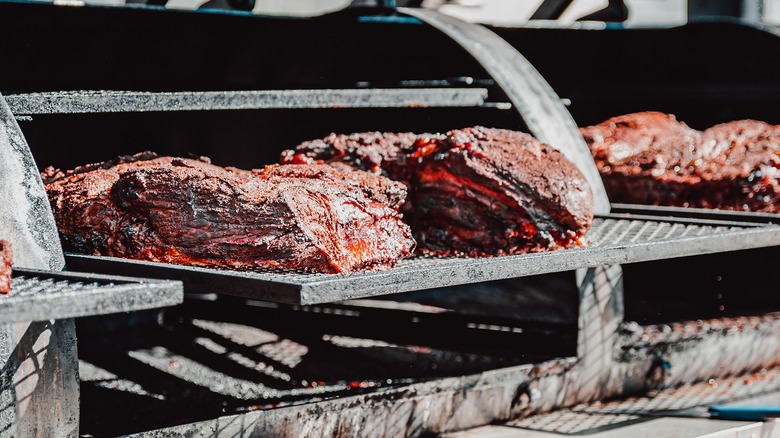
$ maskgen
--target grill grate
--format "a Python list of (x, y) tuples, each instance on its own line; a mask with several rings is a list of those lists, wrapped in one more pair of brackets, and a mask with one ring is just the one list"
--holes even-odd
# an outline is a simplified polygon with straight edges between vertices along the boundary
[(490, 258), (462, 258), (419, 256), (401, 261), (390, 271), (345, 275), (263, 270), (239, 271), (171, 265), (114, 258), (68, 254), (68, 262), (71, 269), (105, 272), (131, 272), (136, 275), (182, 279), (188, 290), (195, 292), (219, 292), (272, 301), (310, 304), (438, 287), (525, 276), (606, 264), (633, 262), (696, 254), (766, 246), (780, 243), (780, 228), (708, 221), (702, 224), (677, 220), (655, 221), (621, 218), (597, 218), (587, 238), (588, 247), (542, 253)]
[(627, 263), (771, 246), (780, 244), (780, 227), (714, 220), (695, 220), (670, 218), (647, 220), (634, 217), (609, 216), (595, 219), (591, 230), (586, 237), (588, 244), (582, 248), (492, 258), (416, 257), (400, 261), (394, 268), (386, 271), (341, 275), (261, 270), (255, 271), (239, 271), (166, 264), (88, 255), (66, 254), (69, 269), (94, 272), (117, 273), (144, 277), (181, 279), (189, 292), (223, 293), (261, 300), (300, 304), (314, 304), (510, 278), (565, 271), (594, 266)]
[[(552, 344), (572, 335), (573, 328), (563, 328), (550, 335), (496, 332), (486, 328), (469, 329), (471, 336), (463, 336), (469, 317), (452, 320), (452, 315), (445, 313), (429, 315), (430, 323), (414, 311), (380, 308), (354, 307), (309, 307), (268, 304), (256, 306), (235, 300), (219, 299), (215, 301), (192, 299), (149, 318), (146, 324), (132, 325), (132, 334), (116, 343), (116, 336), (106, 336), (105, 323), (116, 324), (116, 317), (78, 320), (79, 352), (82, 386), (82, 432), (102, 436), (113, 436), (196, 421), (206, 421), (220, 416), (308, 404), (316, 409), (316, 403), (365, 394), (376, 395), (365, 405), (392, 403), (391, 391), (415, 385), (427, 383), (442, 388), (471, 388), (474, 383), (468, 376), (486, 372), (521, 373), (523, 382), (532, 369), (549, 370), (542, 362), (569, 363), (566, 354), (532, 354), (534, 344)], [(436, 397), (436, 390), (419, 392), (420, 397)]]
[(0, 296), (0, 323), (49, 320), (114, 313), (169, 306), (181, 303), (183, 298), (182, 284), (176, 281), (146, 280), (85, 274), (24, 270), (13, 270), (11, 295)]

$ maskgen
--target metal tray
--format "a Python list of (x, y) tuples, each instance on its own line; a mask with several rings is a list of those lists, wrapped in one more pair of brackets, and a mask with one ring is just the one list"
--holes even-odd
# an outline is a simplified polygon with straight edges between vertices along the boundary
[(259, 300), (297, 304), (315, 304), (449, 286), (571, 270), (602, 265), (620, 264), (780, 245), (780, 226), (706, 219), (644, 217), (633, 214), (612, 214), (596, 218), (587, 238), (590, 242), (588, 247), (522, 255), (484, 258), (451, 258), (415, 257), (401, 261), (391, 270), (346, 275), (336, 274), (312, 274), (272, 271), (236, 271), (158, 263), (99, 256), (65, 253), (68, 270), (182, 280), (187, 292), (228, 294)]
[(99, 315), (170, 306), (183, 302), (183, 290), (182, 283), (178, 281), (153, 280), (89, 274), (13, 269), (11, 295), (0, 295), (0, 323), (10, 323), (47, 320)]

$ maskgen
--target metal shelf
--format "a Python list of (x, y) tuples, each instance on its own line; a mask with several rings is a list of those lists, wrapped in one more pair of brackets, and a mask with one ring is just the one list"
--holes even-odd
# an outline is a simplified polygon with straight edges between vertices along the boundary
[(487, 258), (447, 258), (415, 257), (401, 261), (391, 270), (346, 275), (267, 271), (237, 271), (149, 262), (116, 258), (66, 253), (66, 262), (69, 270), (109, 273), (123, 273), (127, 275), (182, 280), (187, 292), (217, 293), (240, 296), (253, 299), (296, 304), (315, 304), (510, 278), (573, 270), (581, 268), (646, 261), (780, 245), (780, 226), (713, 220), (677, 218), (641, 218), (631, 215), (609, 215), (596, 219), (586, 238), (590, 241), (587, 247), (538, 253)]
[(482, 106), (487, 98), (488, 90), (484, 88), (387, 88), (383, 89), (317, 89), (175, 92), (154, 92), (102, 90), (98, 91), (77, 91), (3, 94), (14, 115), (142, 112), (173, 111), (279, 109), (358, 108), (411, 108), (434, 107), (469, 107)]
[(0, 323), (9, 323), (37, 321), (99, 315), (171, 306), (181, 303), (183, 299), (182, 283), (177, 281), (152, 280), (90, 274), (29, 270), (13, 270), (11, 294), (0, 296)]

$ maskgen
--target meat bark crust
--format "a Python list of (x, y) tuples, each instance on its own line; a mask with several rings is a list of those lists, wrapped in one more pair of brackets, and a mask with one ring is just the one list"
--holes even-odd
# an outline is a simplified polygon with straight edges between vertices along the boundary
[(11, 244), (5, 240), (0, 240), (0, 294), (9, 294), (11, 290), (12, 265), (13, 263)]
[(344, 135), (332, 134), (322, 139), (305, 142), (281, 154), (282, 163), (324, 163), (374, 172), (405, 183), (410, 193), (402, 209), (407, 221), (411, 226), (421, 251), (441, 255), (493, 256), (542, 251), (581, 245), (594, 217), (592, 192), (580, 171), (559, 152), (539, 142), (530, 135), (516, 131), (488, 128), (478, 126), (439, 134), (385, 133), (373, 132)]
[(385, 269), (411, 254), (415, 243), (397, 208), (405, 196), (405, 186), (382, 177), (322, 166), (275, 166), (255, 171), (219, 167), (202, 160), (168, 157), (118, 160), (109, 165), (90, 165), (86, 171), (57, 175), (45, 185), (64, 246), (70, 251), (169, 263), (238, 268), (267, 267), (329, 273)]
[(610, 200), (614, 202), (776, 213), (780, 211), (780, 127), (755, 120), (742, 120), (719, 124), (702, 131), (694, 130), (670, 115), (657, 112), (643, 112), (614, 117), (598, 125), (580, 128), (590, 148), (605, 185)]

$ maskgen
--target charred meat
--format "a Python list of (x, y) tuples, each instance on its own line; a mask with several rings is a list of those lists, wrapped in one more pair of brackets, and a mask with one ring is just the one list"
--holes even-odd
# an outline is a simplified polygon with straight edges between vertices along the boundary
[(701, 131), (694, 130), (671, 115), (655, 112), (644, 112), (615, 117), (595, 126), (581, 128), (581, 132), (589, 145), (611, 201), (615, 202), (780, 213), (780, 186), (778, 182), (780, 162), (780, 127), (755, 120), (742, 120), (720, 124)]
[(296, 164), (324, 163), (374, 172), (405, 183), (409, 191), (409, 196), (402, 210), (422, 251), (442, 255), (492, 256), (542, 251), (581, 245), (583, 236), (590, 227), (594, 215), (592, 194), (581, 172), (559, 152), (522, 132), (480, 127), (473, 127), (440, 134), (384, 133), (374, 132), (345, 135), (332, 134), (320, 140), (309, 141), (281, 154), (282, 163)]
[(12, 256), (11, 245), (8, 241), (0, 240), (0, 294), (6, 294), (10, 293), (11, 289), (12, 266), (13, 262)]
[(341, 273), (388, 268), (412, 253), (415, 243), (398, 210), (406, 195), (405, 186), (380, 176), (323, 166), (273, 166), (254, 171), (220, 167), (201, 160), (170, 157), (154, 157), (146, 154), (122, 159), (102, 165), (93, 165), (65, 173), (49, 170), (45, 172), (46, 188), (65, 248), (77, 252), (180, 264), (237, 268), (265, 267), (300, 270), (308, 272)]

